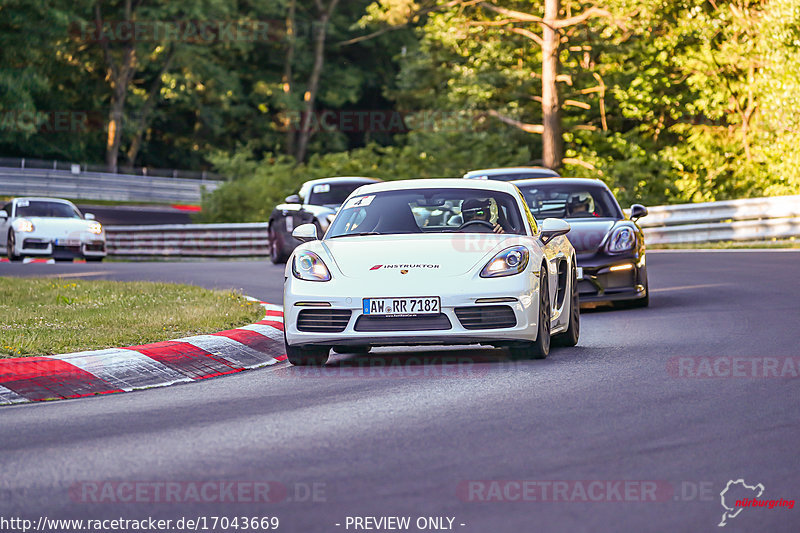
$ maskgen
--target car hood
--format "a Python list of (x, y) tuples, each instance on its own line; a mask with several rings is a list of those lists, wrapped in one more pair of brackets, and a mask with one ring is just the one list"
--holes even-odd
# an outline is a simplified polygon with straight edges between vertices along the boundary
[(594, 253), (604, 244), (607, 235), (620, 220), (606, 218), (598, 219), (589, 219), (571, 218), (567, 219), (572, 230), (566, 235), (568, 239), (573, 246), (577, 254)]
[(73, 233), (88, 231), (89, 226), (95, 222), (81, 219), (71, 218), (47, 217), (22, 217), (31, 221), (37, 233), (44, 233), (53, 236), (67, 236)]
[(449, 277), (463, 275), (477, 268), (482, 268), (498, 251), (519, 243), (519, 236), (487, 234), (416, 234), (408, 235), (346, 237), (322, 240), (320, 246), (325, 249), (344, 276), (351, 277), (369, 276), (375, 279), (395, 279), (400, 271), (407, 270), (409, 274), (431, 277)]

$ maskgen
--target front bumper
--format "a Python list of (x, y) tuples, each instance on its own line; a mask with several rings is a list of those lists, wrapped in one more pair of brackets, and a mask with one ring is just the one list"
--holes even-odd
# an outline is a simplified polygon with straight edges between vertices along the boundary
[[(589, 256), (577, 256), (578, 266), (582, 268), (583, 278), (578, 283), (580, 303), (604, 302), (628, 300), (643, 298), (647, 293), (647, 280), (645, 256), (636, 253), (615, 255), (615, 256), (600, 253)], [(632, 265), (631, 269), (612, 271), (612, 267)]]
[(21, 256), (31, 256), (52, 257), (58, 259), (67, 259), (87, 257), (103, 257), (107, 255), (105, 238), (100, 237), (76, 239), (69, 242), (56, 244), (57, 240), (44, 236), (38, 236), (34, 234), (21, 234), (17, 233), (15, 244), (15, 254)]
[[(287, 343), (291, 345), (393, 346), (483, 344), (499, 346), (536, 339), (538, 313), (538, 279), (534, 276), (526, 280), (528, 273), (504, 278), (475, 280), (471, 282), (462, 278), (443, 278), (422, 284), (402, 283), (371, 285), (361, 280), (339, 277), (329, 282), (311, 282), (299, 280), (290, 275), (284, 286), (284, 325)], [(409, 329), (401, 331), (386, 331), (380, 326), (371, 325), (368, 332), (364, 330), (364, 321), (358, 322), (363, 315), (362, 298), (423, 297), (438, 296), (441, 301), (441, 314), (435, 320), (437, 329)], [(466, 329), (454, 309), (483, 307), (491, 305), (509, 306), (513, 311), (515, 323), (512, 327), (482, 329)], [(312, 332), (298, 330), (298, 318), (302, 310), (345, 310), (351, 312), (343, 331), (331, 332)], [(513, 298), (512, 302), (476, 304), (476, 300), (485, 298)], [(296, 303), (329, 303), (328, 307), (297, 306)], [(478, 287), (465, 294), (465, 286)]]

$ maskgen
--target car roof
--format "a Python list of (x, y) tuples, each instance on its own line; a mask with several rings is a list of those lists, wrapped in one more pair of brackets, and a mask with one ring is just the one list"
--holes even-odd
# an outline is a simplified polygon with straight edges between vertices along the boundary
[(538, 166), (529, 166), (525, 167), (502, 167), (469, 171), (463, 177), (468, 177), (484, 175), (521, 174), (536, 172), (547, 172), (552, 173), (554, 177), (558, 175), (558, 173), (549, 168)]
[(361, 182), (365, 183), (380, 182), (380, 180), (376, 178), (366, 177), (357, 177), (354, 176), (350, 177), (338, 177), (320, 178), (307, 181), (303, 183), (304, 188), (318, 184), (325, 183), (331, 184), (338, 183), (357, 183)]
[(64, 203), (70, 205), (75, 205), (71, 201), (63, 199), (48, 197), (16, 197), (12, 199), (15, 201), (25, 200), (23, 201), (46, 201)]
[(386, 191), (421, 188), (442, 188), (465, 189), (478, 189), (492, 191), (499, 191), (513, 194), (517, 193), (517, 188), (509, 182), (485, 180), (475, 180), (467, 182), (459, 178), (428, 178), (424, 179), (410, 179), (382, 182), (363, 186), (356, 190), (360, 194), (373, 193)]
[(553, 184), (573, 185), (598, 186), (607, 189), (609, 188), (602, 180), (594, 178), (557, 177), (548, 177), (544, 178), (535, 178), (516, 180), (509, 182), (521, 188), (530, 185), (541, 185), (542, 183)]

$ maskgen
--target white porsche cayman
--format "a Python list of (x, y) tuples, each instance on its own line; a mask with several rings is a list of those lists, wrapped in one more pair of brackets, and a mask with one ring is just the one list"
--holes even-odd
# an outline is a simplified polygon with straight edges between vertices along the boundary
[(5, 246), (7, 257), (12, 261), (21, 260), (24, 256), (49, 257), (59, 260), (85, 259), (89, 261), (102, 261), (106, 254), (106, 237), (104, 229), (91, 213), (82, 214), (70, 201), (54, 198), (15, 198), (0, 208), (0, 246)]
[(539, 224), (531, 214), (520, 191), (513, 184), (496, 181), (469, 182), (452, 179), (424, 179), (363, 185), (351, 194), (321, 240), (313, 223), (295, 227), (293, 236), (303, 242), (288, 260), (285, 272), (284, 315), (286, 350), (289, 361), (296, 365), (320, 365), (327, 362), (331, 347), (338, 353), (366, 353), (373, 346), (479, 344), (508, 347), (513, 358), (544, 358), (549, 354), (551, 339), (560, 345), (575, 346), (579, 335), (579, 311), (574, 250), (565, 236), (570, 226), (560, 219), (547, 219)]

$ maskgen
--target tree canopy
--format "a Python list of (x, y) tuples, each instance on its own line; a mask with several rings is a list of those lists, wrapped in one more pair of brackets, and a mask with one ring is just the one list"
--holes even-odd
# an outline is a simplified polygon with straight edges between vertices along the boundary
[(544, 163), (566, 174), (606, 180), (623, 202), (665, 203), (713, 200), (800, 192), (800, 42), (800, 4), (793, 0), (609, 0), (601, 4), (570, 0), (280, 0), (272, 1), (54, 0), (46, 6), (20, 0), (6, 0), (0, 7), (0, 156), (56, 159), (105, 164), (110, 170), (136, 166), (219, 171), (230, 181), (207, 199), (203, 217), (208, 220), (262, 220), (276, 202), (313, 176), (366, 175), (389, 179), (432, 176), (458, 176), (473, 168)]

